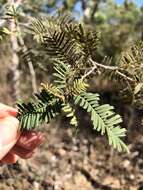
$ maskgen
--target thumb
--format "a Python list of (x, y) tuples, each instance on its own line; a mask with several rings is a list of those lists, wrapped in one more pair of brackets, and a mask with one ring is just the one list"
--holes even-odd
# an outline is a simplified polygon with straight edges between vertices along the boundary
[(16, 143), (19, 137), (20, 133), (18, 129), (19, 129), (19, 122), (15, 117), (9, 116), (3, 119), (0, 119), (0, 160), (5, 156)]
[(1, 103), (0, 104), (0, 119), (11, 115), (12, 116), (16, 116), (17, 114), (17, 110), (16, 109), (5, 105)]

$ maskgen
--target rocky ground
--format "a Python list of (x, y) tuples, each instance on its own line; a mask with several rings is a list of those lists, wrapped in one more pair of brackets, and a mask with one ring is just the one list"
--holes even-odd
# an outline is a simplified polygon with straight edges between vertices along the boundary
[(135, 134), (128, 141), (131, 154), (118, 153), (110, 148), (105, 138), (98, 135), (91, 130), (80, 129), (80, 132), (75, 136), (73, 135), (72, 130), (66, 127), (62, 128), (56, 126), (50, 125), (46, 127), (47, 140), (39, 149), (34, 158), (27, 160), (19, 160), (19, 162), (13, 165), (1, 165), (0, 172), (0, 190), (143, 190), (143, 135)]

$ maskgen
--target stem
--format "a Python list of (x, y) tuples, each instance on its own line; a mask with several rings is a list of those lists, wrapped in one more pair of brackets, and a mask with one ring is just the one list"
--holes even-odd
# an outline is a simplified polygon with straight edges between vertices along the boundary
[(101, 64), (96, 62), (91, 59), (89, 60), (93, 65), (97, 65), (95, 66), (99, 67), (109, 70), (117, 70), (120, 69), (116, 66), (109, 66)]
[(83, 80), (87, 77), (93, 72), (94, 72), (95, 69), (97, 69), (97, 65), (93, 65), (95, 66), (88, 72), (84, 75), (83, 75), (81, 79)]
[(118, 70), (117, 69), (116, 73), (124, 78), (129, 81), (134, 82), (135, 80), (127, 76)]
[(95, 72), (93, 71), (99, 67), (106, 69), (104, 70), (109, 70), (114, 71), (119, 75), (127, 80), (131, 82), (132, 82), (136, 81), (134, 79), (127, 76), (119, 70), (121, 70), (119, 67), (115, 66), (109, 66), (101, 64), (96, 62), (91, 59), (88, 60), (92, 63), (93, 67), (93, 68), (82, 77), (82, 80), (89, 76), (92, 72)]

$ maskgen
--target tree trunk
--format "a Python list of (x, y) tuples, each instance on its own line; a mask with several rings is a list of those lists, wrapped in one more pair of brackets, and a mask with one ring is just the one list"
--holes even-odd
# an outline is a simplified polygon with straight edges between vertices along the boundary
[[(9, 21), (9, 28), (11, 32), (10, 40), (11, 44), (11, 52), (12, 54), (10, 66), (10, 78), (9, 78), (11, 85), (11, 93), (12, 99), (15, 103), (17, 100), (20, 96), (20, 73), (18, 68), (19, 66), (19, 58), (17, 53), (19, 48), (18, 43), (17, 37), (16, 34), (16, 24), (14, 18), (10, 18)], [(15, 8), (19, 7), (20, 3), (21, 5), (21, 0), (13, 1), (15, 0), (8, 0), (8, 4), (11, 6), (14, 6)]]
[(19, 43), (22, 49), (23, 54), (25, 54), (25, 55), (29, 69), (29, 70), (31, 77), (31, 83), (33, 92), (36, 93), (37, 92), (37, 88), (36, 75), (34, 69), (33, 64), (29, 55), (28, 54), (28, 49), (24, 42), (23, 38), (20, 36), (19, 38), (18, 36)]

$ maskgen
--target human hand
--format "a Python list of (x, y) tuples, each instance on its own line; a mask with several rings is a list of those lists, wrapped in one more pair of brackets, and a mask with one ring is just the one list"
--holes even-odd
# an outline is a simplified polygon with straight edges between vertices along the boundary
[(7, 163), (7, 164), (11, 163), (15, 163), (19, 157), (26, 159), (31, 157), (35, 152), (36, 149), (44, 140), (45, 139), (42, 133), (38, 132), (38, 133), (33, 131), (25, 132), (21, 133), (19, 129), (19, 121), (16, 119), (17, 111), (16, 109), (12, 108), (0, 103), (0, 163)]

